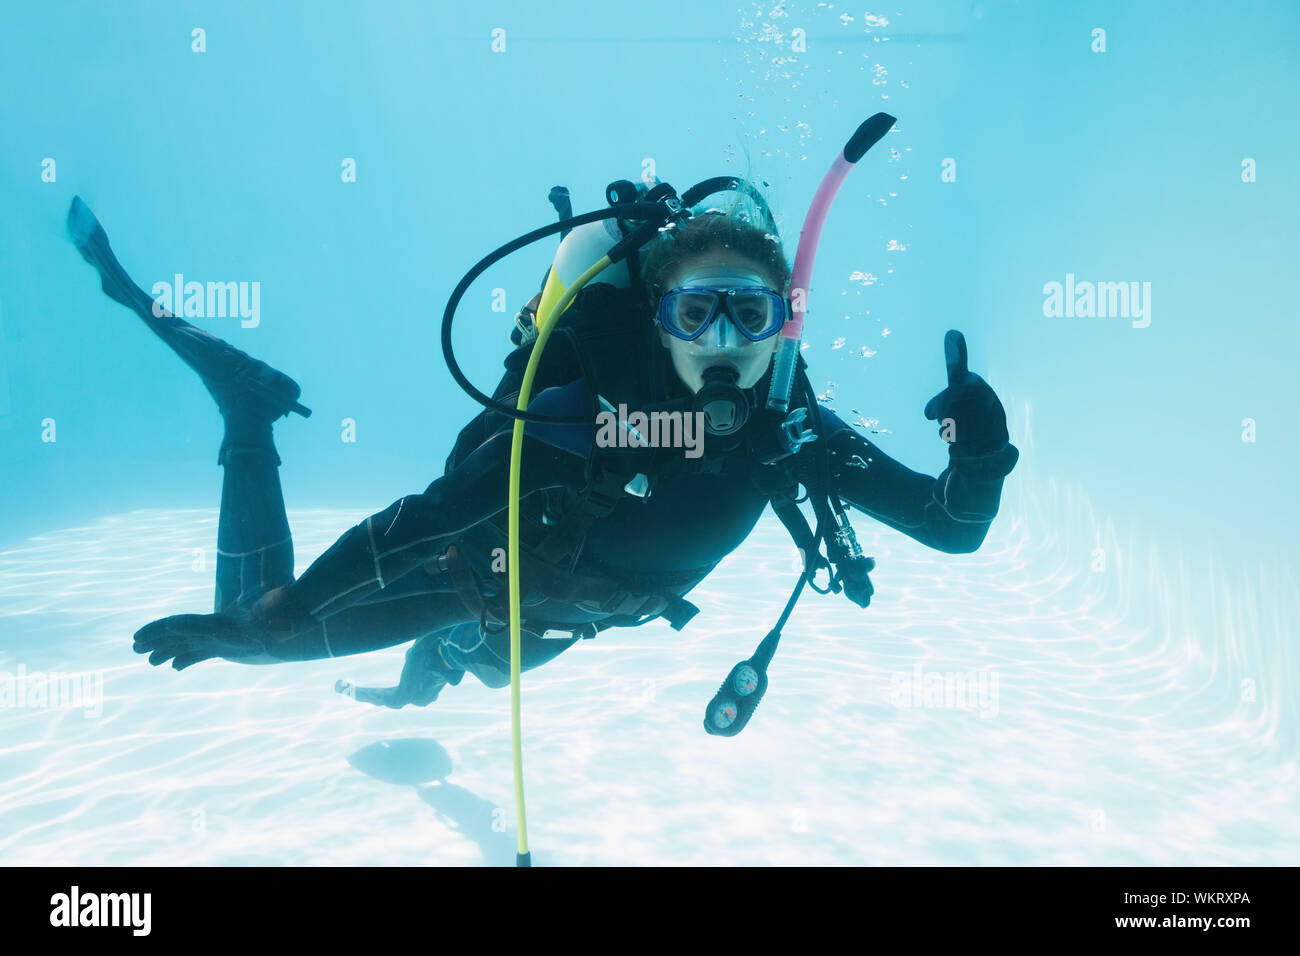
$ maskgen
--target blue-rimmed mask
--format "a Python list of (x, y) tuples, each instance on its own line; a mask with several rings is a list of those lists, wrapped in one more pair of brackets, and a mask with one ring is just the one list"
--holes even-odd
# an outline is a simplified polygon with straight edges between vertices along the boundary
[(661, 297), (657, 311), (661, 340), (681, 381), (693, 392), (693, 409), (704, 414), (706, 432), (715, 436), (735, 435), (746, 423), (751, 412), (752, 389), (770, 366), (780, 330), (786, 318), (785, 298), (771, 288), (766, 278), (754, 270), (723, 263), (705, 261), (692, 270), (676, 274), (675, 287)]
[(762, 286), (719, 287), (703, 285), (687, 285), (672, 290), (661, 296), (657, 317), (662, 328), (671, 335), (684, 341), (695, 341), (723, 314), (729, 318), (733, 327), (745, 338), (752, 342), (761, 341), (779, 332), (787, 317), (786, 301), (780, 293)]

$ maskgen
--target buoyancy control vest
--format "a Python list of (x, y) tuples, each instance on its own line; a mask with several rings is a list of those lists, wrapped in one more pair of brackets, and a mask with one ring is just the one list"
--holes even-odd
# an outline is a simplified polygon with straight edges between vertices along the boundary
[[(739, 455), (762, 463), (751, 475), (804, 556), (806, 574), (800, 579), (819, 591), (844, 593), (863, 607), (869, 600), (866, 566), (830, 480), (823, 440), (814, 451), (818, 465), (801, 469), (797, 481), (791, 459), (821, 431), (820, 415), (801, 355), (790, 366), (803, 394), (776, 411), (766, 406), (772, 370), (748, 393), (748, 407), (758, 412), (745, 428), (725, 436), (707, 435), (704, 456), (691, 462), (658, 449), (591, 446), (583, 489), (545, 492), (521, 503), (520, 546), (528, 558), (520, 567), (521, 583), (533, 580), (534, 603), (549, 599), (593, 607), (612, 616), (599, 626), (632, 626), (663, 616), (678, 630), (699, 610), (681, 597), (712, 570), (712, 566), (661, 575), (638, 574), (635, 582), (581, 576), (577, 569), (588, 530), (629, 494), (646, 497), (664, 469), (684, 468), (717, 471)], [(584, 379), (594, 400), (587, 421), (618, 406), (646, 410), (676, 390), (680, 398), (665, 407), (707, 403), (704, 393), (692, 396), (673, 371), (645, 304), (635, 242), (619, 262), (579, 291), (557, 322), (538, 367), (531, 394)], [(517, 398), (533, 347), (536, 316), (558, 301), (586, 267), (623, 235), (627, 243), (653, 225), (629, 217), (572, 217), (566, 188), (556, 186), (548, 196), (560, 217), (561, 245), (538, 293), (519, 311), (511, 338), (516, 347), (505, 359), (506, 371), (490, 399), (503, 411)], [(459, 284), (444, 315), (443, 350), (454, 377), (481, 404), (487, 401), (461, 373), (450, 352), (450, 319), (467, 284), (493, 261), (550, 230), (521, 237), (482, 260)], [(487, 407), (462, 430), (446, 463), (449, 470), (516, 417)], [(606, 197), (615, 210), (646, 210), (645, 200), (672, 206), (676, 192), (666, 184), (646, 187), (620, 180), (607, 186)], [(776, 225), (762, 197), (750, 185), (729, 176), (698, 183), (683, 194), (679, 210), (718, 190), (751, 193), (775, 235)], [(461, 559), (458, 587), (467, 606), (482, 605), (485, 623), (489, 607), (470, 591), (469, 571)], [(809, 500), (819, 523), (815, 534), (797, 504)], [(832, 575), (825, 590), (814, 584), (811, 576), (824, 567)], [(802, 582), (792, 595), (772, 637), (788, 617)], [(493, 520), (504, 537), (505, 513)], [(498, 569), (475, 568), (482, 579)], [(797, 499), (801, 481), (807, 495)]]
[[(698, 610), (681, 596), (710, 572), (714, 565), (650, 575), (639, 573), (631, 580), (583, 575), (579, 563), (589, 529), (629, 495), (650, 495), (664, 475), (682, 470), (720, 472), (737, 465), (741, 458), (764, 457), (762, 431), (775, 426), (766, 420), (756, 421), (729, 448), (707, 447), (704, 456), (687, 459), (680, 448), (605, 447), (594, 441), (588, 455), (582, 490), (556, 489), (529, 498), (521, 516), (521, 549), (527, 558), (521, 570), (536, 598), (567, 602), (614, 616), (609, 624), (626, 626), (662, 615), (679, 630)], [(591, 396), (602, 396), (610, 405), (638, 409), (688, 395), (686, 387), (677, 379), (638, 290), (594, 282), (585, 287), (562, 316), (543, 355), (534, 383), (534, 393), (583, 379)], [(793, 500), (797, 484), (788, 454), (753, 471), (756, 481), (805, 554), (815, 554), (812, 532)], [(506, 416), (485, 409), (461, 431), (446, 464), (449, 471), (487, 439), (510, 424)], [(517, 395), (534, 342), (526, 339), (504, 358), (505, 372), (491, 397), (509, 402)], [(594, 399), (590, 411), (593, 422), (600, 410)], [(504, 513), (494, 522), (504, 535)], [(753, 406), (763, 409), (761, 393)]]

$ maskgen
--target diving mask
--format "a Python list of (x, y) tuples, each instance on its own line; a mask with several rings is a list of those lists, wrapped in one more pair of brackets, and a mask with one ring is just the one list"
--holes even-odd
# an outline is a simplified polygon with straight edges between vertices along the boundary
[(737, 332), (751, 342), (758, 342), (779, 332), (786, 319), (786, 301), (778, 292), (764, 286), (718, 287), (691, 285), (672, 289), (661, 298), (658, 311), (659, 324), (669, 334), (684, 341), (694, 341), (725, 314)]
[(747, 422), (751, 409), (748, 391), (764, 376), (772, 361), (778, 333), (786, 319), (786, 300), (758, 273), (719, 266), (708, 266), (679, 276), (677, 286), (660, 298), (657, 317), (663, 343), (681, 380), (694, 393), (693, 406), (705, 415), (706, 430), (713, 435), (735, 435)]

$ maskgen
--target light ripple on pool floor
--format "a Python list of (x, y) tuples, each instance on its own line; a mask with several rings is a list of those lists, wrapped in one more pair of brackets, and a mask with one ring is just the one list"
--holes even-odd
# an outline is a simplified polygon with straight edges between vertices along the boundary
[[(1289, 569), (1260, 568), (1252, 577), (1211, 569), (1195, 580), (1177, 559), (1158, 559), (1097, 523), (1082, 493), (1026, 475), (1014, 477), (989, 539), (976, 555), (944, 556), (859, 517), (861, 543), (878, 561), (873, 605), (861, 611), (839, 596), (805, 595), (771, 670), (771, 690), (750, 727), (734, 740), (708, 737), (700, 727), (704, 705), (732, 664), (748, 655), (779, 612), (793, 579), (793, 550), (782, 528), (771, 518), (691, 596), (703, 611), (681, 634), (656, 624), (583, 642), (524, 680), (525, 759), (531, 842), (537, 864), (1294, 864), (1300, 815), (1294, 645), (1298, 590)], [(42, 535), (0, 552), (0, 671), (96, 674), (103, 678), (103, 710), (0, 708), (0, 861), (10, 864), (509, 864), (514, 850), (508, 695), (467, 680), (429, 708), (391, 712), (357, 704), (331, 691), (336, 678), (389, 685), (401, 671), (403, 648), (347, 659), (264, 668), (209, 662), (181, 674), (151, 667), (131, 651), (131, 633), (154, 617), (211, 610), (215, 511), (137, 511)], [(918, 667), (921, 681), (945, 675), (997, 675), (977, 709), (908, 705)], [(362, 513), (315, 509), (290, 513), (301, 570)], [(1093, 571), (1094, 547), (1108, 556), (1106, 571)]]

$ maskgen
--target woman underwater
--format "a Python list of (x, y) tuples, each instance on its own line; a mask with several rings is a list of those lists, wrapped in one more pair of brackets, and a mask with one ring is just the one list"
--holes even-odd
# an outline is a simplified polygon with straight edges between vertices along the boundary
[[(588, 418), (589, 425), (529, 423), (525, 432), (521, 483), (522, 669), (536, 667), (600, 630), (664, 618), (679, 630), (696, 610), (684, 596), (745, 540), (770, 501), (817, 570), (816, 542), (788, 522), (800, 485), (813, 497), (833, 496), (934, 549), (959, 554), (978, 549), (998, 508), (1003, 480), (1017, 462), (1001, 404), (985, 380), (968, 371), (962, 333), (949, 331), (945, 346), (949, 383), (924, 409), (949, 444), (949, 466), (935, 479), (894, 461), (805, 392), (803, 406), (783, 421), (763, 412), (782, 326), (788, 321), (791, 271), (778, 240), (734, 209), (688, 215), (641, 248), (634, 278), (623, 289), (596, 277), (562, 317), (574, 345), (540, 374), (528, 411)], [(508, 685), (510, 668), (504, 564), (511, 419), (488, 410), (462, 431), (443, 476), (349, 529), (295, 581), (292, 542), (281, 490), (271, 423), (293, 411), (307, 415), (292, 379), (161, 309), (124, 273), (91, 211), (75, 199), (68, 224), (81, 253), (99, 271), (105, 293), (135, 311), (199, 376), (216, 401), (225, 425), (218, 461), (223, 468), (214, 615), (180, 614), (149, 623), (136, 633), (134, 650), (180, 670), (215, 657), (248, 664), (305, 661), (356, 654), (412, 641), (398, 687), (338, 687), (360, 700), (391, 707), (428, 704), (470, 672), (491, 688)], [(594, 409), (688, 408), (706, 428), (701, 447), (626, 448), (596, 429)], [(807, 412), (818, 424), (815, 456), (787, 426)], [(864, 607), (871, 597), (865, 560), (852, 598)]]

